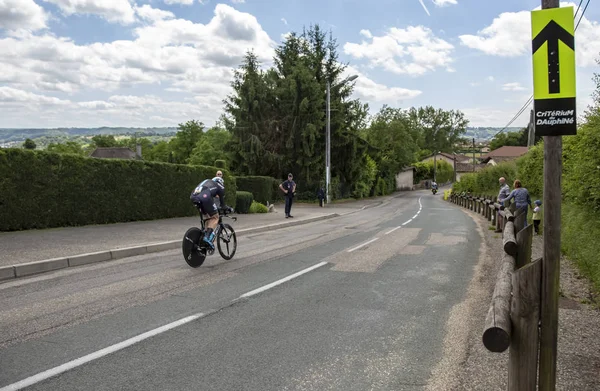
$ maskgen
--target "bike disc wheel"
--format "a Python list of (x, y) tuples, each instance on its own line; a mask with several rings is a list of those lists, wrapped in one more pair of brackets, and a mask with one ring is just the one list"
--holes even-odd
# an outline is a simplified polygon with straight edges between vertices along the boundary
[(221, 256), (226, 260), (232, 259), (235, 254), (237, 247), (237, 241), (235, 232), (233, 228), (228, 224), (223, 224), (222, 228), (217, 239), (217, 244), (218, 250)]
[(187, 264), (191, 267), (196, 268), (202, 265), (206, 258), (206, 249), (201, 249), (199, 250), (195, 249), (195, 245), (198, 245), (203, 235), (203, 233), (199, 228), (193, 227), (186, 231), (183, 239), (182, 246), (182, 250), (184, 258)]

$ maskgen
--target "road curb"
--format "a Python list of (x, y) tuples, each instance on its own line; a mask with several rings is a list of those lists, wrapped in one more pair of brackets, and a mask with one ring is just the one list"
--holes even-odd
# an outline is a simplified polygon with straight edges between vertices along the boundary
[[(25, 263), (9, 266), (0, 267), (0, 281), (4, 281), (67, 268), (120, 259), (134, 256), (177, 249), (181, 247), (181, 240), (170, 241), (146, 244), (143, 245), (75, 255), (67, 257), (56, 258)], [(337, 212), (325, 215), (304, 219), (287, 221), (283, 223), (277, 223), (259, 227), (236, 230), (236, 235), (265, 232), (314, 222), (341, 216)]]

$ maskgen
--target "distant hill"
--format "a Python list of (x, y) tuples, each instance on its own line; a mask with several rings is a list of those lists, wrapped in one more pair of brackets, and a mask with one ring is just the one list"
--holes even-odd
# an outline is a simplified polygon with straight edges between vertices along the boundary
[(69, 138), (79, 136), (91, 136), (100, 134), (105, 135), (127, 135), (150, 136), (175, 134), (177, 127), (155, 128), (138, 128), (116, 127), (102, 127), (100, 128), (54, 128), (22, 129), (0, 128), (0, 144), (5, 144), (17, 142), (21, 142), (28, 138), (34, 139), (42, 137), (57, 138)]
[[(470, 139), (474, 138), (478, 141), (490, 141), (499, 131), (504, 128), (498, 127), (468, 127), (466, 132), (465, 137)], [(515, 132), (519, 131), (523, 129), (523, 127), (510, 127), (505, 130), (505, 132)]]
[[(90, 137), (96, 135), (127, 135), (132, 136), (136, 134), (140, 137), (161, 136), (173, 136), (177, 131), (176, 127), (133, 128), (124, 127), (103, 127), (99, 128), (46, 128), (24, 129), (0, 128), (0, 146), (8, 146), (22, 143), (26, 138), (35, 139), (43, 138), (49, 141), (59, 142), (68, 139), (84, 137)], [(493, 127), (468, 127), (465, 137), (469, 139), (474, 138), (478, 141), (490, 141), (496, 133), (503, 128)], [(507, 132), (520, 130), (523, 128), (517, 127), (506, 129)]]

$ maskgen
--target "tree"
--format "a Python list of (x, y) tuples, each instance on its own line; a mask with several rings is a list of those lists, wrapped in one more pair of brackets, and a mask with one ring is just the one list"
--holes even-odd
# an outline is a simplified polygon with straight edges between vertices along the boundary
[(81, 144), (73, 141), (68, 141), (64, 143), (50, 143), (47, 148), (47, 151), (52, 152), (64, 154), (70, 154), (85, 155), (86, 153)]
[(35, 142), (32, 140), (28, 138), (27, 138), (23, 144), (23, 147), (26, 149), (34, 150), (37, 147)]
[(116, 147), (120, 144), (118, 142), (113, 135), (97, 135), (92, 137), (92, 145), (95, 147), (103, 148), (110, 147)]
[(154, 144), (150, 150), (146, 152), (142, 152), (145, 160), (165, 162), (172, 162), (171, 152), (169, 148), (169, 143), (166, 141), (159, 141), (158, 143)]
[(193, 149), (203, 136), (204, 130), (204, 123), (195, 120), (191, 120), (178, 125), (178, 131), (175, 137), (170, 140), (169, 147), (174, 163), (185, 164), (189, 162), (189, 159)]
[(405, 111), (384, 105), (374, 117), (369, 127), (366, 131), (366, 139), (374, 149), (371, 153), (379, 167), (378, 176), (385, 178), (389, 181), (393, 181), (395, 177), (401, 169), (415, 161), (415, 157), (418, 150), (419, 134), (417, 130), (411, 126), (411, 122), (409, 116)]
[(490, 149), (493, 150), (497, 149), (503, 146), (527, 146), (528, 138), (528, 131), (526, 127), (520, 131), (516, 132), (503, 132), (496, 134), (490, 143)]
[(360, 132), (365, 126), (368, 107), (357, 100), (349, 100), (353, 87), (352, 83), (340, 83), (345, 66), (337, 60), (337, 42), (316, 25), (304, 30), (301, 34), (292, 33), (276, 48), (273, 68), (263, 71), (255, 55), (249, 51), (240, 67), (235, 73), (232, 84), (233, 92), (225, 101), (226, 120), (225, 125), (232, 135), (231, 141), (227, 147), (232, 154), (232, 166), (241, 174), (281, 177), (291, 170), (299, 182), (316, 186), (325, 177), (326, 82), (331, 84), (331, 163), (332, 178), (337, 176), (340, 182), (350, 184), (359, 178), (365, 167), (364, 154), (367, 149), (367, 142), (360, 137)]
[(228, 152), (225, 151), (225, 147), (231, 138), (231, 133), (224, 129), (218, 127), (214, 127), (206, 131), (203, 137), (197, 143), (191, 154), (189, 161), (189, 164), (196, 165), (208, 165), (212, 166), (216, 160), (220, 159), (229, 161)]
[(421, 149), (429, 149), (435, 152), (439, 151), (444, 152), (453, 152), (454, 147), (462, 138), (465, 133), (469, 121), (464, 116), (463, 112), (452, 110), (448, 111), (441, 109), (436, 109), (431, 106), (427, 106), (423, 108), (410, 108), (409, 115), (413, 126), (420, 134), (420, 140), (419, 145)]

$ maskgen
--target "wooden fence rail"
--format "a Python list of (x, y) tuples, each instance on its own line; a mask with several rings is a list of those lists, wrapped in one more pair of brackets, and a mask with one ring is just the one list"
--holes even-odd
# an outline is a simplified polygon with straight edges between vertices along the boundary
[(533, 232), (533, 225), (517, 230), (526, 224), (527, 213), (516, 214), (514, 203), (507, 207), (497, 201), (496, 197), (487, 197), (482, 195), (460, 194), (452, 192), (448, 198), (448, 201), (482, 215), (496, 227), (496, 232), (502, 232), (503, 252), (489, 309), (485, 320), (482, 341), (485, 347), (492, 352), (501, 353), (509, 349), (508, 391), (534, 391), (537, 387), (537, 373), (539, 358), (539, 327), (541, 302), (542, 262), (540, 258), (531, 263)]

